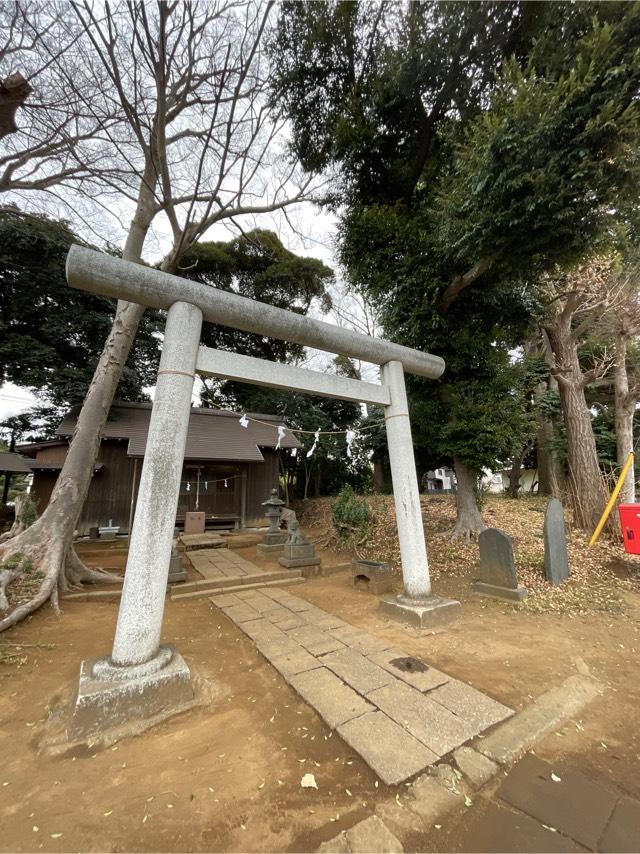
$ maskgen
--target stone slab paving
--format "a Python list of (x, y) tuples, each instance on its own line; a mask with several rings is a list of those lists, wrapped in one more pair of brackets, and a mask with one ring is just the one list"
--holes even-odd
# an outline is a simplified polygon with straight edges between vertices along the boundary
[(415, 775), (490, 726), (513, 714), (511, 710), (468, 685), (452, 678), (387, 642), (362, 631), (286, 590), (265, 588), (211, 596), (211, 601), (243, 630), (254, 642), (261, 653), (340, 736), (354, 749), (386, 784), (396, 785)]
[(563, 765), (561, 761), (551, 764), (529, 753), (509, 772), (486, 810), (473, 814), (466, 824), (463, 837), (457, 850), (480, 852), (554, 852), (558, 851), (635, 852), (640, 851), (640, 802), (613, 790), (609, 780), (601, 782)]
[(205, 548), (187, 552), (186, 555), (194, 570), (200, 574), (207, 581), (242, 578), (244, 576), (267, 575), (262, 569), (236, 553), (226, 548)]

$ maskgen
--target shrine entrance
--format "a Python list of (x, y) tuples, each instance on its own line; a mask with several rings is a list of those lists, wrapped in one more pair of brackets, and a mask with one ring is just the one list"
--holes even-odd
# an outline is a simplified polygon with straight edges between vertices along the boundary
[[(94, 662), (83, 663), (77, 704), (79, 733), (106, 716), (147, 716), (168, 704), (185, 702), (190, 693), (189, 670), (174, 646), (160, 644), (165, 597), (176, 511), (180, 499), (184, 452), (195, 373), (271, 387), (377, 405), (384, 409), (401, 557), (404, 593), (381, 601), (387, 614), (418, 626), (435, 625), (452, 618), (460, 604), (432, 595), (404, 378), (405, 370), (430, 379), (441, 376), (445, 364), (439, 357), (346, 329), (74, 245), (67, 258), (67, 277), (71, 287), (168, 311), (165, 333), (112, 654)], [(367, 361), (381, 366), (381, 384), (376, 384), (265, 361), (199, 346), (203, 320)]]

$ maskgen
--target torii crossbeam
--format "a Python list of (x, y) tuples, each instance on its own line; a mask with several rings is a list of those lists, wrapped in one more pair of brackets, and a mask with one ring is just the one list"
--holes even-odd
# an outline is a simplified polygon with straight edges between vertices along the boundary
[[(257, 384), (378, 405), (384, 408), (405, 593), (382, 601), (385, 612), (423, 627), (450, 620), (460, 603), (432, 596), (404, 378), (404, 371), (434, 379), (442, 374), (445, 362), (437, 356), (371, 337), (79, 246), (72, 246), (67, 259), (67, 278), (71, 287), (168, 311), (144, 460), (112, 654), (93, 663), (83, 662), (71, 734), (79, 737), (133, 718), (148, 718), (168, 708), (180, 708), (192, 698), (189, 669), (173, 645), (160, 645), (165, 595), (195, 373), (200, 373)], [(202, 319), (381, 365), (382, 384), (378, 385), (264, 361), (200, 346)]]

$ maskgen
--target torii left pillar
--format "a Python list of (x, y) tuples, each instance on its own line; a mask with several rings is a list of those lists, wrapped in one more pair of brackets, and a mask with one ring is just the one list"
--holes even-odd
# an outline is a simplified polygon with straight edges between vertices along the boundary
[(176, 302), (169, 309), (143, 465), (113, 648), (109, 656), (82, 663), (78, 691), (69, 732), (70, 738), (82, 738), (133, 720), (158, 720), (162, 715), (186, 709), (193, 701), (189, 669), (173, 645), (161, 645), (160, 641), (171, 550), (188, 427), (202, 316), (200, 308), (185, 302)]

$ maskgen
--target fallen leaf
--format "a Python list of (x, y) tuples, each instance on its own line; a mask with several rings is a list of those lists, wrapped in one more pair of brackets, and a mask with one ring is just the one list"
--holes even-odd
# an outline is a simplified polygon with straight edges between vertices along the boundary
[(110, 816), (113, 812), (113, 810), (109, 810), (102, 815), (106, 816)]
[(467, 807), (471, 807), (473, 803), (472, 799), (468, 796), (466, 794), (464, 799), (465, 803), (466, 808)]
[(57, 839), (61, 837), (62, 837), (63, 834), (61, 833), (52, 833), (51, 836), (52, 839)]
[(556, 783), (561, 782), (561, 777), (560, 777), (553, 772), (551, 774), (551, 780)]
[(311, 788), (318, 789), (314, 774), (308, 773), (302, 777), (301, 782), (301, 787), (306, 788)]

